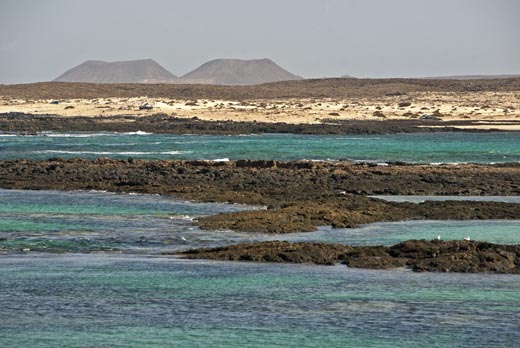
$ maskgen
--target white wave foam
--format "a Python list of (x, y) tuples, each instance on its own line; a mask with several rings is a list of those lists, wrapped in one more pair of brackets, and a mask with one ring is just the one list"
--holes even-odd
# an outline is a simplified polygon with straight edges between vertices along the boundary
[(102, 136), (125, 135), (150, 135), (154, 133), (150, 133), (138, 130), (134, 132), (112, 132), (90, 133), (65, 133), (45, 132), (41, 132), (37, 134), (49, 137), (64, 138), (81, 138), (98, 137)]
[(195, 218), (188, 215), (176, 215), (172, 216), (169, 216), (168, 219), (173, 220), (184, 220), (193, 221)]
[(138, 130), (139, 131), (131, 132), (127, 132), (119, 133), (117, 134), (132, 135), (150, 135), (154, 133), (150, 133)]
[(164, 152), (159, 152), (156, 154), (169, 154), (173, 155), (180, 154), (185, 154), (192, 153), (192, 151), (162, 151)]
[(319, 163), (320, 162), (338, 162), (341, 160), (328, 158), (324, 159), (308, 159), (304, 158), (300, 160), (303, 161), (307, 161)]
[(68, 154), (83, 155), (87, 154), (98, 155), (175, 155), (191, 153), (191, 151), (166, 151), (154, 152), (132, 151), (115, 152), (107, 151), (75, 151), (53, 150), (45, 150), (41, 151), (34, 151), (31, 153), (42, 154)]
[[(456, 166), (461, 165), (468, 164), (468, 162), (423, 162), (419, 159), (415, 161), (405, 160), (401, 160), (397, 159), (394, 161), (397, 161), (410, 164), (421, 164), (435, 166), (449, 165)], [(350, 160), (354, 163), (359, 164), (374, 164), (380, 166), (387, 166), (390, 164), (387, 162), (383, 162), (376, 160)], [(327, 161), (331, 161), (328, 158)], [(495, 162), (490, 162), (493, 163)]]
[(91, 133), (85, 134), (77, 133), (55, 133), (43, 132), (37, 134), (45, 136), (47, 137), (60, 138), (87, 138), (105, 136), (113, 135), (113, 133)]

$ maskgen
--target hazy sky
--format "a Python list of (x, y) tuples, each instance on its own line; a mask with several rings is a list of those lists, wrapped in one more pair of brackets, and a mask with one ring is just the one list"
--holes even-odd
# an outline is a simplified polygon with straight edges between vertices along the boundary
[(19, 83), (52, 80), (63, 72), (89, 59), (110, 61), (152, 58), (176, 75), (183, 75), (208, 60), (218, 58), (270, 58), (291, 72), (306, 77), (352, 75), (358, 77), (395, 77), (476, 74), (520, 74), (520, 0), (285, 0), (188, 0), (178, 1), (158, 0), (136, 1), (84, 0), (0, 0), (0, 83)]

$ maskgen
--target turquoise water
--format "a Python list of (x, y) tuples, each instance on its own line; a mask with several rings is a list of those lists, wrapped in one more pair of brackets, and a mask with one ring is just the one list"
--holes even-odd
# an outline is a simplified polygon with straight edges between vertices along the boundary
[(444, 240), (469, 238), (497, 243), (512, 244), (520, 243), (520, 220), (470, 221), (412, 221), (370, 224), (351, 229), (335, 229), (325, 226), (319, 228), (316, 232), (274, 236), (265, 234), (252, 234), (227, 231), (204, 231), (195, 226), (194, 221), (200, 216), (224, 212), (232, 212), (247, 209), (264, 209), (259, 207), (213, 203), (196, 203), (155, 195), (138, 194), (134, 195), (99, 192), (78, 192), (11, 190), (0, 190), (0, 252), (10, 253), (24, 250), (46, 252), (88, 252), (97, 251), (146, 254), (158, 254), (163, 251), (182, 250), (197, 247), (208, 247), (255, 241), (275, 240), (332, 242), (356, 245), (395, 244), (408, 239), (433, 239), (440, 235)]
[(443, 240), (461, 240), (468, 237), (473, 240), (485, 241), (502, 244), (520, 244), (520, 220), (497, 220), (449, 221), (419, 220), (417, 221), (407, 221), (370, 224), (351, 229), (333, 229), (329, 227), (320, 227), (317, 232), (305, 233), (299, 233), (283, 236), (278, 236), (277, 239), (291, 241), (315, 241), (339, 243), (354, 245), (393, 245), (406, 240), (415, 239), (433, 240), (438, 236)]
[(516, 275), (417, 273), (402, 269), (381, 271), (351, 269), (343, 265), (327, 266), (219, 262), (180, 259), (160, 255), (161, 251), (225, 245), (241, 242), (277, 239), (296, 241), (318, 241), (354, 244), (391, 244), (408, 239), (431, 239), (439, 235), (444, 239), (461, 239), (468, 235), (473, 239), (504, 243), (520, 243), (520, 221), (419, 221), (371, 224), (354, 229), (333, 229), (324, 226), (315, 232), (277, 236), (201, 230), (192, 224), (200, 215), (263, 208), (213, 203), (201, 204), (156, 195), (79, 192), (0, 190), (0, 347), (216, 347), (374, 347), (515, 347), (520, 339), (520, 277)]
[[(515, 275), (414, 273), (406, 270), (377, 271), (350, 269), (343, 265), (326, 266), (211, 262), (162, 256), (160, 252), (264, 240), (319, 241), (357, 245), (392, 244), (409, 239), (461, 239), (465, 237), (499, 243), (520, 243), (520, 221), (416, 221), (372, 224), (353, 229), (335, 229), (325, 226), (314, 232), (278, 236), (201, 230), (193, 222), (202, 215), (264, 208), (212, 203), (202, 204), (155, 195), (76, 192), (0, 190), (0, 347), (386, 347), (517, 347), (520, 337), (520, 277)], [(41, 159), (52, 157), (179, 159), (344, 159), (379, 162), (398, 161), (426, 163), (449, 162), (520, 162), (520, 133), (452, 133), (349, 136), (258, 135), (240, 136), (207, 136), (134, 133), (47, 133), (34, 136), (0, 136), (0, 159), (30, 158)], [(493, 200), (519, 202), (517, 197), (494, 197)], [(425, 197), (402, 197), (396, 199), (422, 201)]]
[(51, 255), (0, 257), (0, 306), (2, 313), (0, 324), (0, 347), (304, 347), (515, 347), (520, 339), (520, 277), (511, 275), (486, 275), (423, 273), (418, 274), (403, 270), (375, 271), (350, 269), (341, 265), (329, 267), (322, 266), (212, 262), (123, 255)]
[(52, 157), (73, 157), (92, 158), (105, 157), (123, 159), (129, 158), (156, 159), (265, 159), (288, 160), (307, 159), (311, 160), (342, 159), (379, 162), (400, 161), (419, 163), (460, 162), (488, 163), (493, 162), (520, 162), (520, 132), (480, 133), (428, 133), (373, 135), (313, 135), (271, 134), (236, 136), (192, 135), (150, 134), (140, 133), (43, 133), (31, 136), (16, 136), (0, 134), (0, 159), (14, 159), (18, 158), (41, 159)]
[(174, 199), (157, 195), (133, 194), (117, 194), (102, 192), (77, 192), (10, 190), (0, 189), (0, 253), (25, 249), (36, 251), (71, 252), (107, 251), (142, 253), (158, 253), (165, 250), (210, 246), (240, 241), (241, 236), (230, 231), (222, 231), (216, 234), (201, 230), (193, 225), (193, 220), (200, 216), (218, 213), (263, 208), (235, 204), (205, 203), (196, 203)]

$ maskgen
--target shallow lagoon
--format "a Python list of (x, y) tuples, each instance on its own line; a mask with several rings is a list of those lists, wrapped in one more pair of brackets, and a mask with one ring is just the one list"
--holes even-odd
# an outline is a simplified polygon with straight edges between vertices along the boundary
[(520, 243), (520, 220), (454, 221), (410, 221), (370, 224), (351, 229), (334, 229), (324, 226), (313, 232), (278, 235), (239, 233), (231, 231), (207, 231), (199, 229), (192, 221), (199, 216), (225, 212), (265, 208), (232, 204), (191, 202), (155, 195), (137, 194), (133, 195), (102, 192), (76, 192), (13, 190), (0, 190), (0, 249), (8, 252), (22, 250), (63, 252), (117, 251), (127, 253), (156, 254), (163, 251), (184, 250), (191, 248), (219, 246), (243, 242), (271, 240), (306, 241), (315, 241), (358, 245), (395, 244), (408, 239), (433, 239), (440, 235), (445, 240), (462, 239), (468, 236), (473, 239), (506, 244)]
[[(418, 221), (372, 224), (353, 229), (331, 229), (325, 226), (315, 232), (278, 236), (242, 234), (229, 231), (203, 231), (192, 225), (192, 220), (201, 215), (252, 208), (238, 205), (201, 204), (158, 196), (81, 192), (0, 190), (0, 243), (6, 254), (0, 256), (0, 346), (4, 347), (143, 347), (346, 347), (513, 347), (520, 338), (520, 277), (515, 275), (415, 273), (403, 269), (380, 271), (350, 269), (343, 265), (329, 266), (214, 262), (159, 256), (160, 251), (229, 244), (235, 242), (272, 239), (309, 240), (355, 244), (389, 244), (409, 238), (432, 238), (439, 233), (445, 239), (456, 239), (469, 234), (472, 238), (507, 243), (519, 243), (520, 221)], [(18, 252), (36, 247), (37, 251)]]

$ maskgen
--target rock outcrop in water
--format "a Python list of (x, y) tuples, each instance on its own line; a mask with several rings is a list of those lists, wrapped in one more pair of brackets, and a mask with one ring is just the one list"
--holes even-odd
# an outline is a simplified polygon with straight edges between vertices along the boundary
[[(324, 265), (331, 265), (336, 263), (342, 255), (352, 250), (352, 247), (339, 244), (315, 243), (310, 242), (302, 243), (293, 243), (273, 241), (267, 242), (247, 243), (215, 248), (194, 249), (179, 253), (182, 257), (193, 259), (208, 259), (234, 261), (267, 262), (290, 263), (310, 263)], [(177, 254), (175, 253), (163, 252), (164, 255)]]
[(376, 194), (421, 195), (520, 195), (520, 164), (438, 166), (395, 164), (380, 166), (342, 162), (320, 162), (296, 161), (292, 162), (243, 160), (230, 162), (122, 160), (102, 159), (58, 159), (40, 161), (20, 160), (0, 161), (0, 187), (17, 189), (102, 190), (117, 192), (133, 192), (167, 194), (200, 201), (214, 201), (265, 205), (268, 209), (215, 215), (198, 219), (198, 224), (205, 229), (227, 229), (250, 232), (283, 233), (315, 230), (317, 226), (350, 227), (373, 222), (426, 219), (517, 219), (520, 215), (520, 204), (494, 202), (432, 201), (419, 204), (389, 202), (365, 197)]
[[(384, 122), (376, 121), (352, 120), (345, 121), (337, 120), (333, 122), (320, 124), (298, 124), (255, 122), (207, 121), (196, 119), (186, 119), (164, 114), (158, 114), (147, 116), (113, 116), (85, 117), (79, 116), (71, 117), (52, 115), (35, 115), (13, 112), (0, 114), (0, 129), (5, 132), (24, 132), (59, 131), (68, 132), (75, 131), (98, 132), (102, 131), (113, 132), (130, 132), (143, 131), (157, 133), (182, 134), (252, 134), (275, 133), (306, 134), (380, 134), (436, 132), (465, 131), (454, 127), (475, 125), (479, 121), (447, 121), (442, 123), (442, 128), (436, 121), (426, 120), (388, 120)], [(437, 127), (427, 127), (432, 125)]]
[(389, 247), (385, 246), (350, 246), (338, 244), (315, 243), (309, 242), (294, 243), (273, 241), (268, 242), (246, 243), (216, 248), (193, 249), (178, 254), (186, 258), (237, 261), (300, 263), (311, 263), (325, 265), (330, 265), (340, 262), (354, 268), (385, 269), (400, 267), (407, 267), (417, 272), (429, 271), (434, 272), (493, 273), (509, 273), (520, 274), (520, 245), (502, 245), (476, 241), (441, 241), (410, 240)]

